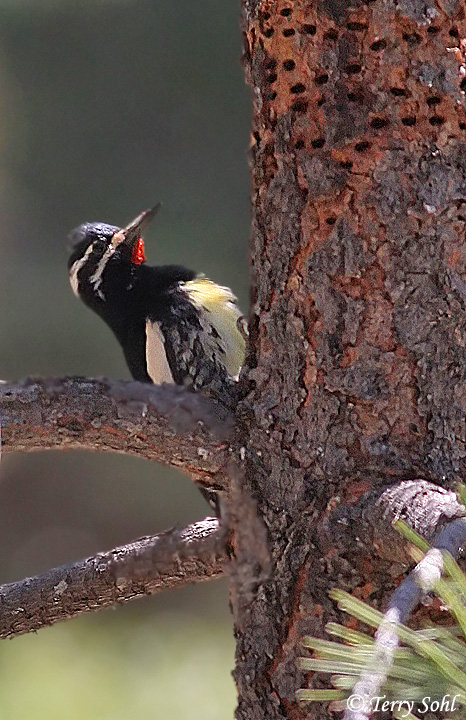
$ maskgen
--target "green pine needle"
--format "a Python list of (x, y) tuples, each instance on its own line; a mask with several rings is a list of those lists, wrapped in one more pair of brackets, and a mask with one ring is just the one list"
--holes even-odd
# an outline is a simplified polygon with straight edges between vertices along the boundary
[[(421, 702), (426, 697), (439, 699), (456, 696), (456, 706), (463, 717), (466, 704), (466, 577), (449, 553), (444, 552), (444, 577), (435, 584), (434, 591), (454, 617), (458, 625), (454, 627), (431, 626), (416, 631), (400, 624), (395, 628), (400, 640), (405, 646), (395, 649), (393, 664), (388, 669), (388, 676), (379, 693), (396, 702), (400, 698)], [(303, 689), (298, 692), (299, 701), (337, 702), (338, 707), (344, 709), (344, 703), (361, 674), (371, 670), (374, 648), (374, 637), (332, 622), (326, 626), (326, 632), (336, 640), (307, 637), (303, 638), (303, 645), (313, 651), (313, 657), (301, 658), (299, 664), (303, 671), (327, 673), (334, 689)], [(334, 588), (330, 593), (330, 597), (337, 602), (340, 609), (370, 627), (378, 628), (383, 618), (383, 614), (348, 593)], [(394, 525), (413, 546), (413, 552), (418, 562), (429, 549), (429, 545), (402, 521), (397, 521)], [(408, 714), (405, 708), (393, 710), (393, 717), (408, 720), (419, 720), (414, 714)], [(459, 490), (461, 501), (466, 504), (466, 489), (463, 485)]]

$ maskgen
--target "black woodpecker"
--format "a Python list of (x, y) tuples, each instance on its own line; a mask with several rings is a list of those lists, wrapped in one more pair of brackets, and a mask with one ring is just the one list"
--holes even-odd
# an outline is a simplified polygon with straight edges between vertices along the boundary
[(123, 229), (99, 222), (82, 224), (70, 234), (73, 249), (68, 263), (70, 283), (74, 293), (109, 325), (122, 347), (127, 364), (134, 379), (155, 384), (174, 383), (195, 391), (201, 390), (228, 404), (245, 357), (246, 324), (231, 291), (182, 266), (147, 266), (141, 233), (157, 212), (159, 205), (142, 213)]

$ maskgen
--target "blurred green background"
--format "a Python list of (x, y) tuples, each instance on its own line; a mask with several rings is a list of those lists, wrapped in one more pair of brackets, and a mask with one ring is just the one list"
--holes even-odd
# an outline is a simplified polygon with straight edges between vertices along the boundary
[[(247, 149), (251, 105), (240, 62), (239, 3), (210, 0), (158, 2), (154, 0), (0, 0), (0, 312), (0, 378), (14, 379), (33, 374), (129, 377), (119, 347), (108, 329), (70, 293), (67, 275), (67, 234), (81, 222), (99, 220), (122, 225), (147, 206), (162, 200), (163, 207), (145, 240), (149, 263), (183, 263), (233, 288), (246, 312), (248, 301), (247, 241), (249, 232)], [(234, 650), (226, 584), (218, 581), (135, 602), (120, 609), (80, 619), (0, 644), (0, 717), (10, 720), (80, 718), (103, 720), (138, 717), (165, 718), (231, 718), (235, 693), (230, 674)], [(0, 468), (0, 582), (9, 582), (173, 526), (182, 526), (211, 512), (186, 477), (152, 464), (119, 456), (50, 452), (2, 457)]]

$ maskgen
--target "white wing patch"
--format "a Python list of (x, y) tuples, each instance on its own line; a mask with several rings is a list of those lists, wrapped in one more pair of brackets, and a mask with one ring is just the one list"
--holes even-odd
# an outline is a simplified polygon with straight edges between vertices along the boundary
[[(243, 317), (236, 303), (236, 298), (229, 288), (220, 286), (206, 278), (200, 277), (183, 283), (182, 287), (188, 294), (191, 300), (201, 311), (200, 321), (206, 331), (206, 339), (211, 343), (211, 351), (214, 356), (219, 348), (222, 352), (227, 373), (232, 380), (237, 380), (245, 358), (246, 340), (247, 332)], [(210, 325), (216, 332), (219, 337), (214, 337), (209, 330)]]
[(69, 271), (69, 276), (70, 284), (74, 294), (79, 298), (79, 291), (78, 274), (81, 269), (86, 262), (88, 257), (92, 251), (92, 246), (89, 246), (82, 257), (73, 263)]
[(174, 383), (173, 377), (167, 359), (163, 335), (157, 322), (146, 320), (146, 356), (147, 372), (153, 383), (157, 385), (164, 383)]

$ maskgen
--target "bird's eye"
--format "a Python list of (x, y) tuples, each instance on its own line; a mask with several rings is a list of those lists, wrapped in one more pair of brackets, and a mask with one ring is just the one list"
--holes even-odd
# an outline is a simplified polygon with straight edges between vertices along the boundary
[(97, 254), (98, 255), (103, 255), (107, 247), (107, 245), (104, 240), (98, 239), (93, 242), (93, 253)]

